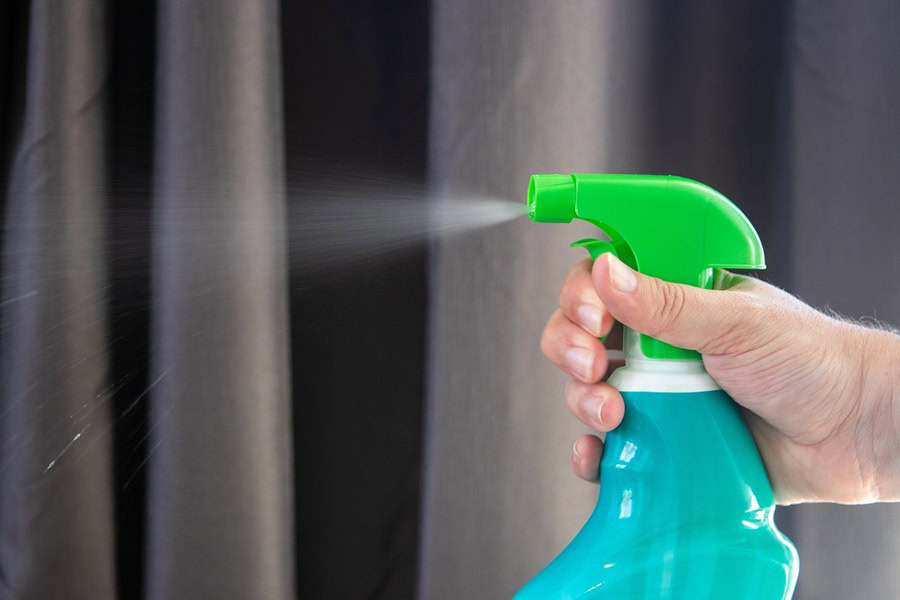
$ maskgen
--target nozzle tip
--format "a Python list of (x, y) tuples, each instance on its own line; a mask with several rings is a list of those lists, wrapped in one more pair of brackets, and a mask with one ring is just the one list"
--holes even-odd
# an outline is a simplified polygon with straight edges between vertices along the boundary
[(535, 208), (534, 204), (535, 186), (535, 179), (533, 175), (530, 179), (527, 195), (527, 203), (528, 215), (531, 220), (535, 220)]
[(548, 222), (569, 223), (575, 216), (575, 209), (576, 189), (574, 175), (532, 175), (530, 180), (527, 197), (528, 213), (531, 220), (541, 222)]

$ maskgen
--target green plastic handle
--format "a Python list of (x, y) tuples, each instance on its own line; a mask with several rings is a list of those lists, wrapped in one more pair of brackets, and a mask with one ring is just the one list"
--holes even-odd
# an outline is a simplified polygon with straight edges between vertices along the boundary
[(581, 248), (585, 248), (588, 252), (593, 260), (595, 260), (605, 253), (609, 252), (618, 257), (615, 247), (611, 242), (589, 238), (585, 238), (572, 243), (570, 247)]
[[(528, 201), (529, 216), (533, 221), (565, 223), (578, 218), (596, 225), (609, 236), (610, 241), (582, 240), (577, 245), (598, 256), (612, 250), (618, 258), (639, 272), (671, 282), (712, 289), (715, 269), (765, 269), (765, 261), (763, 249), (757, 233), (745, 215), (730, 201), (717, 191), (696, 181), (673, 176), (587, 174), (569, 175), (533, 175), (529, 184)], [(691, 350), (679, 348), (642, 334), (641, 350), (648, 358), (697, 359), (699, 354)]]

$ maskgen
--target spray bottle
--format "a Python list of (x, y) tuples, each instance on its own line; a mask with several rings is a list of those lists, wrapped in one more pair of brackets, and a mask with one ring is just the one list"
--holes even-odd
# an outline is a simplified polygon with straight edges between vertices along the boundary
[[(791, 598), (797, 577), (798, 559), (794, 545), (774, 526), (774, 497), (760, 455), (734, 401), (707, 375), (699, 353), (673, 346), (626, 328), (624, 342), (626, 365), (613, 373), (608, 382), (619, 390), (625, 401), (625, 416), (620, 426), (607, 434), (600, 469), (600, 495), (589, 521), (560, 555), (517, 593), (514, 600), (591, 598), (775, 600)], [(673, 282), (711, 289), (716, 268), (765, 269), (764, 252), (754, 227), (737, 207), (715, 190), (692, 180), (666, 175), (532, 175), (528, 192), (528, 211), (532, 221), (566, 223), (577, 217), (602, 228), (611, 241), (582, 240), (572, 245), (585, 248), (594, 259), (609, 251), (638, 272)]]

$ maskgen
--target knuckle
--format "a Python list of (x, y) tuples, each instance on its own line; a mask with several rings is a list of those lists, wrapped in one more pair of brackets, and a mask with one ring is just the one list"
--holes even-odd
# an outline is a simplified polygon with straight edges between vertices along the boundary
[(562, 313), (558, 308), (548, 320), (542, 332), (539, 347), (544, 355), (552, 360), (553, 355), (557, 353), (563, 337), (565, 318)]
[(563, 307), (567, 305), (569, 299), (573, 293), (573, 275), (570, 273), (566, 278), (563, 283), (561, 287), (558, 300), (559, 306)]
[(677, 323), (681, 317), (685, 307), (685, 291), (679, 286), (655, 281), (657, 301), (655, 305), (654, 324), (652, 336), (657, 337), (671, 330)]
[(563, 285), (560, 291), (558, 299), (558, 306), (562, 307), (566, 306), (571, 295), (569, 287), (568, 279)]
[(580, 460), (573, 451), (571, 454), (570, 462), (573, 473), (579, 478), (583, 478), (581, 474), (580, 467)]
[(740, 332), (746, 329), (755, 329), (766, 320), (765, 314), (769, 312), (766, 307), (770, 304), (764, 299), (752, 294), (742, 294), (731, 295), (727, 313), (729, 319), (732, 321), (735, 332)]
[(577, 417), (579, 416), (579, 402), (577, 397), (573, 396), (567, 396), (566, 401), (566, 406), (569, 412), (573, 415)]
[(576, 271), (572, 271), (566, 278), (560, 291), (559, 298), (559, 307), (566, 307), (575, 304), (585, 293), (584, 285), (585, 277), (583, 272)]
[(566, 400), (567, 407), (572, 414), (577, 417), (580, 417), (582, 410), (582, 403), (587, 395), (587, 390), (585, 384), (573, 384), (567, 391)]
[(545, 327), (542, 333), (539, 346), (540, 346), (541, 351), (545, 356), (549, 357), (552, 346), (552, 320)]
[(723, 299), (717, 317), (718, 323), (715, 328), (717, 335), (697, 350), (704, 353), (719, 355), (729, 355), (741, 353), (751, 348), (760, 336), (761, 330), (766, 322), (766, 300), (753, 293), (737, 292), (723, 292)]

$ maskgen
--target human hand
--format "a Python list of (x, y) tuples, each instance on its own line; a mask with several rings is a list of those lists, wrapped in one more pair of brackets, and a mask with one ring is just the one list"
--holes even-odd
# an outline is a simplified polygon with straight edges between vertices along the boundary
[[(900, 337), (890, 332), (866, 327), (823, 314), (781, 290), (756, 279), (720, 271), (714, 291), (673, 284), (635, 272), (608, 252), (595, 261), (579, 261), (566, 278), (560, 297), (560, 308), (550, 317), (541, 340), (541, 350), (555, 364), (573, 377), (565, 391), (568, 408), (583, 422), (601, 432), (611, 431), (622, 421), (625, 407), (620, 393), (602, 380), (608, 369), (607, 352), (598, 337), (608, 334), (616, 319), (635, 330), (674, 345), (699, 351), (709, 374), (744, 410), (744, 416), (765, 464), (778, 503), (821, 502), (859, 503), (900, 499)], [(577, 440), (573, 449), (573, 468), (580, 477), (596, 481), (603, 446), (598, 436), (586, 435)]]

